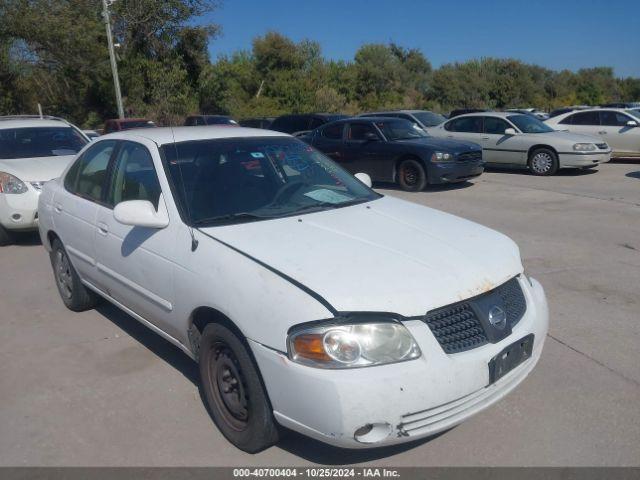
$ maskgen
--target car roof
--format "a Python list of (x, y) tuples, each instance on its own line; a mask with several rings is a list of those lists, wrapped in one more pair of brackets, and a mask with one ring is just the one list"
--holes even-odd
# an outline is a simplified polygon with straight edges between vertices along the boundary
[(519, 112), (512, 112), (514, 111), (509, 112), (487, 111), (481, 112), (475, 112), (463, 114), (456, 116), (451, 120), (464, 117), (488, 116), (493, 116), (503, 118), (510, 116), (517, 115), (527, 115)]
[(164, 127), (144, 129), (137, 129), (111, 133), (100, 137), (100, 141), (111, 138), (124, 140), (128, 139), (133, 140), (142, 138), (150, 140), (159, 145), (189, 141), (231, 138), (272, 137), (293, 137), (285, 133), (268, 130), (242, 127), (216, 126), (191, 126), (187, 127)]
[(69, 123), (62, 119), (33, 117), (21, 117), (17, 116), (13, 117), (0, 117), (0, 129), (19, 128), (48, 127), (54, 127), (71, 126)]

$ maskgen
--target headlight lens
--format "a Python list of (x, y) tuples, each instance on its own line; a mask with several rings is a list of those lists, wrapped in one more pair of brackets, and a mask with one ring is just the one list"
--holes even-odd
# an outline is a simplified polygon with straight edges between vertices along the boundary
[(26, 184), (16, 177), (10, 174), (4, 172), (0, 172), (0, 193), (9, 194), (21, 194), (27, 192), (27, 188)]
[(434, 152), (431, 157), (431, 162), (436, 162), (449, 161), (453, 159), (453, 155), (449, 153), (443, 152)]
[(574, 152), (575, 151), (593, 151), (597, 148), (595, 144), (591, 143), (577, 143), (573, 145)]
[(409, 331), (400, 322), (382, 322), (339, 324), (328, 324), (309, 328), (292, 333), (288, 338), (289, 357), (296, 362), (320, 368), (344, 368), (370, 366), (397, 362), (414, 359), (420, 357), (421, 353), (419, 348)]

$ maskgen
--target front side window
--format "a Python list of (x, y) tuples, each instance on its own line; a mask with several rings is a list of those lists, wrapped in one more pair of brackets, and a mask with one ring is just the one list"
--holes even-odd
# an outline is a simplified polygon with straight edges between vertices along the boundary
[(518, 115), (509, 115), (507, 118), (516, 125), (516, 126), (521, 132), (529, 134), (546, 133), (552, 132), (555, 130), (535, 117), (531, 115), (527, 114), (520, 114)]
[(113, 179), (107, 201), (108, 204), (114, 206), (123, 201), (136, 200), (146, 200), (152, 203), (157, 211), (161, 189), (150, 152), (144, 145), (132, 142), (124, 142), (117, 156), (113, 173)]
[(110, 159), (116, 144), (116, 140), (106, 140), (97, 143), (86, 151), (76, 162), (67, 173), (65, 180), (65, 186), (70, 192), (96, 202), (101, 202), (103, 194)]
[(0, 159), (11, 159), (45, 157), (76, 155), (88, 142), (78, 131), (70, 127), (31, 127), (27, 128), (18, 128), (0, 129)]
[(373, 200), (380, 197), (324, 155), (301, 141), (286, 137), (250, 137), (191, 141), (163, 145), (161, 149), (168, 176), (173, 186), (173, 191), (183, 216), (188, 223), (195, 226), (211, 226), (221, 224), (277, 218), (300, 213), (331, 209)]
[(600, 111), (600, 117), (601, 125), (612, 126), (626, 126), (627, 122), (633, 119), (622, 113), (614, 111)]
[(504, 135), (506, 129), (511, 127), (505, 122), (501, 119), (494, 117), (484, 117), (484, 133), (491, 134)]
[(455, 132), (470, 133), (482, 133), (483, 128), (483, 124), (482, 117), (478, 116), (471, 116), (469, 117), (458, 118), (449, 122), (445, 125), (445, 129), (451, 131)]
[(379, 138), (378, 134), (373, 126), (367, 123), (352, 123), (348, 125), (347, 134), (347, 139), (353, 141), (361, 141), (368, 140), (368, 137), (372, 134)]
[(407, 140), (428, 137), (427, 133), (415, 123), (407, 120), (399, 119), (390, 119), (388, 120), (382, 120), (375, 122), (376, 126), (380, 129), (389, 141), (402, 140)]
[(344, 123), (339, 123), (335, 124), (331, 124), (326, 127), (322, 129), (322, 137), (333, 140), (340, 140), (342, 139)]

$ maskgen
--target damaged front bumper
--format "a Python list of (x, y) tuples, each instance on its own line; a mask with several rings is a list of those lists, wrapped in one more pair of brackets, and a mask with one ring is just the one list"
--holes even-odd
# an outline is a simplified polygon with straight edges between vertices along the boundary
[[(287, 356), (249, 340), (272, 404), (276, 420), (283, 426), (332, 445), (348, 448), (367, 448), (400, 443), (430, 436), (453, 427), (496, 402), (516, 387), (533, 369), (541, 354), (548, 327), (548, 308), (543, 289), (534, 279), (530, 283), (521, 276), (520, 282), (527, 302), (527, 312), (514, 328), (512, 334), (497, 343), (450, 355), (445, 354), (427, 325), (421, 320), (406, 321), (405, 325), (411, 332), (421, 348), (422, 355), (419, 359), (395, 364), (372, 367), (338, 370), (317, 369), (292, 362)], [(513, 370), (490, 385), (488, 363), (507, 346), (532, 333), (535, 339), (531, 356)]]

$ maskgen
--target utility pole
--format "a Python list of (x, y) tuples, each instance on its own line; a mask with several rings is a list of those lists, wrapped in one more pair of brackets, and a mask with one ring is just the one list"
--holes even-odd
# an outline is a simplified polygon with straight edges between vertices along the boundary
[(115, 90), (118, 113), (120, 119), (124, 119), (124, 112), (121, 92), (118, 73), (111, 28), (110, 15), (109, 13), (107, 0), (103, 0), (103, 16), (106, 28), (107, 38), (112, 72)]

